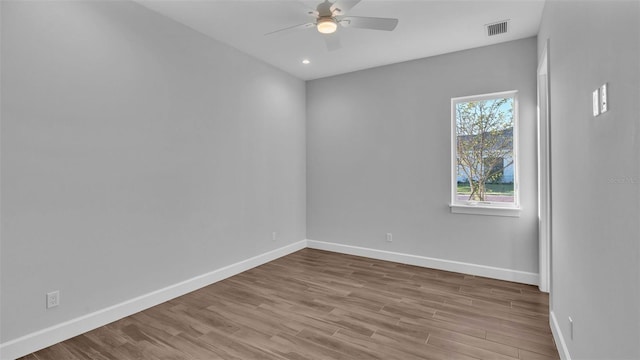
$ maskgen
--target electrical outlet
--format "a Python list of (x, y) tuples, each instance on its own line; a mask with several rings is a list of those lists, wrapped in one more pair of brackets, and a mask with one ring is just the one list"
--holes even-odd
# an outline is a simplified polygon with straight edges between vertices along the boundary
[(50, 292), (46, 294), (46, 307), (47, 309), (55, 307), (59, 305), (60, 299), (60, 295), (58, 290), (52, 292)]
[(387, 233), (386, 236), (386, 240), (387, 242), (391, 242), (393, 241), (393, 237), (392, 233)]
[(573, 319), (570, 317), (568, 317), (570, 328), (570, 338), (572, 341), (574, 336), (574, 332)]
[(277, 239), (277, 232), (272, 232), (272, 241), (276, 241)]

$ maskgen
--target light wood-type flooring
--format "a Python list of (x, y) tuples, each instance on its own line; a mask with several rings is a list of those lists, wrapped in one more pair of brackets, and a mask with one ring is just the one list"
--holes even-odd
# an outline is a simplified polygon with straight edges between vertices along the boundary
[(383, 359), (413, 360), (427, 359), (557, 359), (558, 355), (549, 326), (548, 296), (533, 286), (310, 249), (305, 249), (266, 264), (24, 357), (25, 360), (122, 359)]

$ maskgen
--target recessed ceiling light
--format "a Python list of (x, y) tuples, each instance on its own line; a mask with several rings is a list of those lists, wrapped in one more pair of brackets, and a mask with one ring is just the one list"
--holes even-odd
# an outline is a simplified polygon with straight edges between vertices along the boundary
[(304, 59), (303, 58), (302, 63), (306, 65), (309, 64), (310, 64), (310, 60), (308, 59)]

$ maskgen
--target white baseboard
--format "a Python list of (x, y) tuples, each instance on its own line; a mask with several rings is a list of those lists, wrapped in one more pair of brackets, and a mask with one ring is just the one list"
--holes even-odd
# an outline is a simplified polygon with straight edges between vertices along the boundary
[(561, 331), (556, 317), (554, 312), (550, 310), (550, 326), (559, 355), (562, 360), (572, 360), (569, 352), (565, 341)]
[(210, 272), (152, 292), (115, 305), (68, 321), (24, 336), (4, 343), (0, 344), (0, 359), (5, 360), (14, 359), (44, 348), (141, 311), (209, 285), (260, 265), (305, 248), (308, 241), (303, 240)]
[(307, 240), (307, 246), (310, 248), (366, 257), (412, 265), (479, 276), (534, 285), (539, 285), (539, 275), (535, 273), (521, 271), (462, 262), (434, 258), (367, 248), (353, 246), (334, 243), (311, 240)]

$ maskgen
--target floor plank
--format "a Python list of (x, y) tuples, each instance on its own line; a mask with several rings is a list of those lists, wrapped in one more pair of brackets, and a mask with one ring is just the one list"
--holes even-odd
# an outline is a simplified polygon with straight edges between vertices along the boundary
[(189, 360), (210, 359), (404, 359), (559, 359), (549, 326), (548, 296), (533, 286), (311, 249), (305, 249), (266, 264), (29, 355), (19, 360), (46, 360), (185, 359)]

